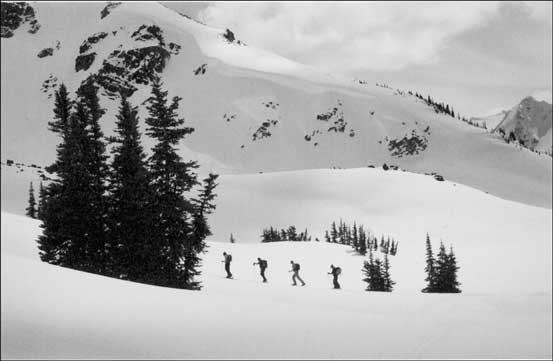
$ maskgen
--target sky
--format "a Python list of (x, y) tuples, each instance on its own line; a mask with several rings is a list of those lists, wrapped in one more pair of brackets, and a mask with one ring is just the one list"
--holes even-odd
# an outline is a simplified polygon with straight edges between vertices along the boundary
[(511, 108), (528, 95), (551, 102), (552, 74), (552, 2), (546, 2), (269, 2), (164, 2), (168, 6), (214, 27), (231, 29), (237, 37), (250, 45), (268, 50), (296, 61), (364, 80), (388, 84), (393, 87), (432, 95), (435, 99), (451, 104), (466, 117), (488, 115)]

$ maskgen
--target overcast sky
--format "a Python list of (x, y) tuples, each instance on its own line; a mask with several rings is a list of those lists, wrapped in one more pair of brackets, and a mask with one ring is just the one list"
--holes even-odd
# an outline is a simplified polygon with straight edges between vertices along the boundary
[(513, 106), (527, 95), (535, 95), (551, 102), (552, 74), (552, 2), (447, 2), (342, 2), (338, 3), (284, 2), (240, 2), (196, 3), (169, 2), (165, 4), (215, 27), (229, 28), (242, 40), (250, 45), (266, 49), (300, 62), (317, 66), (374, 82), (385, 82), (392, 86), (431, 94), (437, 99), (450, 103), (467, 116), (489, 114)]

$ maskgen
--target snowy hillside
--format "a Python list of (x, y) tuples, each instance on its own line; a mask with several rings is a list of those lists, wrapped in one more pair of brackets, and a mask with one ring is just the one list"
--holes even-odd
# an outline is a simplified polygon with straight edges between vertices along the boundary
[[(151, 80), (159, 74), (172, 95), (183, 96), (181, 113), (196, 130), (184, 143), (182, 153), (187, 157), (199, 159), (205, 167), (224, 174), (236, 174), (305, 169), (363, 167), (370, 165), (395, 164), (409, 171), (420, 173), (438, 172), (447, 179), (473, 187), (506, 199), (551, 208), (551, 158), (519, 150), (483, 130), (437, 113), (415, 97), (373, 84), (386, 79), (376, 79), (363, 85), (335, 74), (331, 75), (239, 42), (241, 35), (208, 27), (159, 4), (134, 2), (121, 4), (93, 3), (70, 7), (55, 3), (31, 3), (40, 29), (30, 34), (25, 24), (13, 31), (13, 37), (2, 37), (2, 111), (2, 156), (27, 163), (47, 165), (53, 160), (57, 139), (47, 130), (46, 123), (52, 117), (52, 92), (63, 81), (73, 93), (83, 81), (94, 79), (103, 87), (102, 105), (108, 109), (102, 124), (107, 134), (113, 130), (116, 90), (132, 94), (131, 101), (138, 106), (148, 97)], [(146, 140), (146, 148), (150, 148), (151, 142)], [(141, 107), (141, 121), (145, 117)]]
[(500, 134), (506, 139), (513, 138), (518, 141), (523, 145), (534, 150), (547, 152), (551, 154), (552, 150), (552, 120), (553, 122), (552, 104), (545, 101), (539, 101), (531, 97), (527, 97), (509, 111), (501, 122), (494, 128), (494, 132)]
[[(428, 176), (365, 168), (348, 170), (297, 171), (271, 174), (221, 176), (217, 209), (210, 221), (214, 230), (202, 266), (203, 291), (198, 292), (168, 289), (105, 278), (45, 264), (39, 261), (34, 240), (40, 231), (36, 221), (2, 211), (2, 357), (84, 357), (239, 358), (243, 357), (296, 358), (300, 357), (341, 358), (528, 357), (551, 358), (551, 211), (504, 200), (458, 184), (437, 181)], [(360, 268), (364, 259), (347, 246), (321, 242), (259, 243), (261, 229), (268, 226), (283, 227), (293, 224), (322, 239), (324, 229), (340, 217), (363, 224), (375, 234), (389, 234), (399, 241), (399, 253), (391, 258), (391, 274), (397, 284), (393, 293), (364, 292)], [(424, 238), (428, 231), (436, 248), (440, 239), (454, 246), (459, 262), (463, 294), (445, 295), (419, 293), (424, 284)], [(290, 286), (289, 260), (301, 262), (301, 275), (308, 285), (304, 288)], [(221, 262), (223, 250), (233, 254), (232, 270), (236, 280), (225, 280)], [(268, 260), (268, 284), (261, 284), (258, 271), (251, 265), (258, 256)], [(331, 290), (329, 264), (342, 266), (341, 290)], [(230, 244), (227, 239), (232, 231), (238, 243)]]
[(492, 115), (480, 117), (472, 117), (471, 116), (470, 121), (478, 126), (486, 129), (490, 131), (492, 131), (496, 128), (498, 124), (502, 122), (508, 112), (509, 111), (502, 111), (500, 112)]

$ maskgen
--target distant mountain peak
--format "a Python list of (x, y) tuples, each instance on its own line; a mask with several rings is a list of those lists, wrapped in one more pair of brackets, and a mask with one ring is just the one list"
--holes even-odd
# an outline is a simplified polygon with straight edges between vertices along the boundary
[(522, 145), (532, 150), (540, 151), (544, 151), (551, 154), (552, 150), (551, 146), (552, 112), (552, 104), (542, 100), (537, 100), (532, 96), (528, 96), (523, 99), (509, 111), (506, 114), (503, 120), (495, 127), (494, 132), (500, 135), (508, 141), (517, 141)]

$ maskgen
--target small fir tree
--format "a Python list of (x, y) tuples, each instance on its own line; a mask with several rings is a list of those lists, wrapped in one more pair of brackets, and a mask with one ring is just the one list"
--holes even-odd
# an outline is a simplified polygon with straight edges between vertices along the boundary
[(428, 232), (426, 238), (426, 262), (425, 271), (427, 275), (425, 279), (427, 286), (423, 290), (423, 292), (435, 292), (436, 288), (436, 282), (435, 261), (432, 249), (431, 241)]
[(37, 211), (36, 206), (37, 206), (35, 198), (33, 186), (32, 181), (30, 184), (29, 192), (28, 205), (26, 209), (26, 215), (31, 218), (36, 219), (37, 217)]

